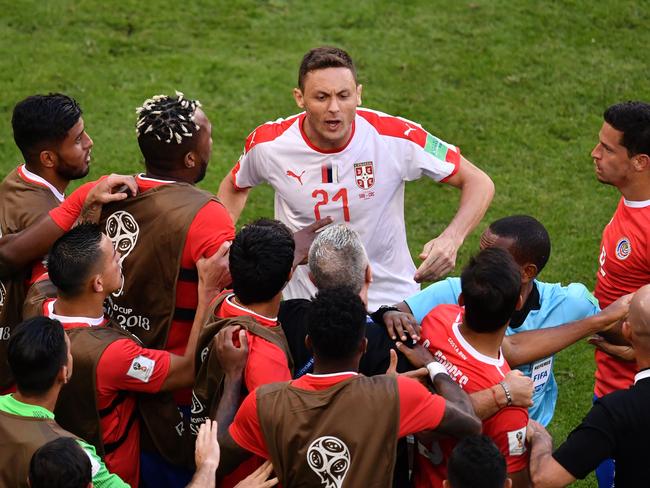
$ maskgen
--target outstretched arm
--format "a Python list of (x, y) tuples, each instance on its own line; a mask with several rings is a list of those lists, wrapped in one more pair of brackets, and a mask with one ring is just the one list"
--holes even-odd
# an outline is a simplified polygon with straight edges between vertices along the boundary
[[(49, 215), (44, 215), (31, 226), (18, 233), (5, 236), (0, 239), (0, 278), (5, 278), (18, 270), (43, 257), (49, 250), (52, 244), (66, 232), (54, 222)], [(137, 192), (137, 185), (132, 176), (110, 175), (97, 183), (89, 192), (83, 204), (77, 210), (83, 222), (96, 222), (103, 204), (128, 198), (127, 192), (121, 190), (126, 187), (134, 196)]]
[(418, 269), (414, 277), (415, 281), (419, 282), (436, 280), (450, 272), (455, 266), (457, 252), (467, 236), (476, 226), (483, 217), (494, 195), (494, 184), (488, 175), (461, 156), (459, 171), (444, 182), (458, 188), (461, 192), (458, 210), (450, 223), (439, 236), (426, 243), (420, 255), (423, 262)]
[(518, 333), (505, 337), (502, 346), (503, 353), (510, 366), (514, 367), (547, 357), (567, 347), (583, 338), (604, 330), (614, 325), (627, 316), (629, 305), (632, 295), (625, 295), (611, 304), (598, 314), (593, 316), (556, 327)]

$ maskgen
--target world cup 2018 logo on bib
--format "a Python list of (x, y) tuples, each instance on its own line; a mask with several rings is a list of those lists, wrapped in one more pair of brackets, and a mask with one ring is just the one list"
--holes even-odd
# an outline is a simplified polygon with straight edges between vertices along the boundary
[(364, 190), (366, 190), (374, 186), (375, 178), (374, 167), (372, 161), (365, 162), (354, 163), (355, 180), (358, 187)]
[(620, 260), (624, 260), (628, 258), (632, 251), (630, 239), (626, 237), (622, 237), (617, 243), (615, 249), (615, 253), (616, 257)]
[(336, 437), (330, 436), (324, 436), (318, 438), (312, 442), (307, 451), (307, 460), (310, 468), (317, 474), (321, 481), (321, 485), (325, 488), (341, 488), (345, 477), (350, 466), (351, 459), (349, 450), (345, 443)]
[[(126, 258), (132, 251), (137, 243), (139, 232), (139, 225), (133, 216), (129, 213), (125, 211), (117, 211), (107, 218), (105, 227), (107, 236), (109, 237), (115, 248), (120, 254), (119, 264), (121, 268)], [(119, 290), (113, 293), (113, 296), (118, 297), (122, 294), (124, 285), (124, 275), (122, 278), (122, 285)]]

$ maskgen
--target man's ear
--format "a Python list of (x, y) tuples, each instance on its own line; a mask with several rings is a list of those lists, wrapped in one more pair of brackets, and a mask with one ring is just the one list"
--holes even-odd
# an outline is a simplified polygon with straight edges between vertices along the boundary
[(300, 88), (294, 88), (293, 91), (293, 96), (295, 101), (299, 108), (304, 109), (304, 96)]
[(536, 277), (538, 273), (538, 269), (536, 265), (532, 263), (526, 263), (522, 268), (522, 282), (527, 283), (531, 281)]
[(633, 166), (636, 171), (644, 171), (650, 169), (650, 156), (646, 154), (637, 154), (632, 161)]
[(358, 84), (356, 88), (357, 104), (357, 106), (361, 106), (362, 104), (362, 92), (363, 86), (362, 84)]
[(621, 327), (621, 332), (623, 336), (623, 337), (626, 341), (631, 343), (630, 339), (632, 334), (632, 328), (630, 324), (628, 319), (626, 319), (622, 322)]
[(361, 342), (359, 351), (362, 355), (365, 354), (367, 351), (368, 339), (365, 336)]
[(49, 168), (54, 168), (58, 161), (58, 157), (54, 151), (44, 150), (39, 153), (39, 158), (40, 162), (44, 167)]
[(65, 384), (68, 382), (69, 378), (69, 373), (67, 364), (65, 364), (60, 367), (58, 372), (57, 375), (57, 381), (61, 384)]
[(197, 162), (196, 163), (196, 158), (194, 152), (190, 151), (184, 155), (184, 166), (189, 169), (195, 167)]
[(373, 279), (372, 276), (372, 272), (370, 264), (368, 263), (366, 267), (365, 274), (365, 282), (368, 284), (372, 283)]
[(304, 340), (307, 350), (313, 354), (313, 347), (311, 339), (309, 335), (306, 335)]
[(101, 274), (97, 274), (92, 277), (91, 285), (95, 293), (103, 293), (104, 289), (103, 282), (103, 277)]
[(458, 297), (458, 305), (460, 306), (464, 306), (464, 297), (462, 293), (463, 292), (461, 292)]

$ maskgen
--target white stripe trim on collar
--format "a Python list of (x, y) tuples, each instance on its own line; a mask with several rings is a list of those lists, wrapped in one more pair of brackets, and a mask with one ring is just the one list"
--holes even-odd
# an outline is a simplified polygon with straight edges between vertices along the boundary
[(24, 163), (20, 168), (25, 177), (29, 179), (44, 185), (50, 189), (53, 194), (59, 201), (59, 202), (63, 202), (66, 196), (62, 193), (49, 182), (40, 176), (35, 174), (31, 172), (27, 169)]
[(231, 299), (235, 296), (234, 293), (227, 296), (226, 301), (232, 306), (238, 309), (246, 312), (246, 313), (256, 317), (259, 317), (265, 320), (277, 322), (277, 317), (267, 317), (263, 315), (257, 313), (243, 306), (238, 305)]
[(54, 304), (56, 300), (53, 300), (47, 304), (47, 309), (48, 317), (52, 319), (56, 319), (62, 323), (84, 323), (91, 327), (95, 327), (103, 325), (105, 319), (103, 315), (97, 318), (81, 317), (72, 317), (59, 315), (54, 312)]
[(349, 371), (345, 371), (347, 372), (339, 372), (335, 373), (321, 374), (308, 373), (305, 375), (316, 378), (337, 377), (335, 376), (351, 375), (358, 376), (358, 372)]
[(650, 206), (650, 200), (638, 201), (632, 201), (625, 199), (623, 199), (625, 207), (626, 206), (632, 208), (644, 208), (648, 206)]
[(492, 358), (481, 353), (474, 348), (462, 335), (459, 328), (462, 321), (461, 313), (459, 313), (452, 327), (452, 330), (455, 337), (465, 350), (478, 361), (498, 367), (502, 367), (504, 363), (504, 357), (500, 347), (499, 350), (499, 359)]
[(645, 369), (645, 370), (638, 372), (635, 376), (634, 382), (635, 384), (639, 381), (648, 378), (650, 378), (650, 369)]
[(143, 174), (145, 173), (141, 173), (137, 175), (137, 178), (142, 180), (147, 181), (162, 183), (174, 183), (177, 181), (173, 180), (166, 180), (153, 178), (147, 177)]

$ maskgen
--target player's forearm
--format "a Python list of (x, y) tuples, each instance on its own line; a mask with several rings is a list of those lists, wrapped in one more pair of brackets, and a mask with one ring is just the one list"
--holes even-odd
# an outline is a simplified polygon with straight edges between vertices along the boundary
[(449, 183), (459, 188), (461, 192), (459, 207), (454, 217), (446, 229), (442, 232), (441, 237), (447, 237), (461, 244), (467, 236), (478, 224), (485, 214), (493, 198), (495, 189), (494, 184), (488, 175), (468, 161), (463, 158), (461, 162), (461, 174), (459, 179), (450, 178)]
[(465, 392), (446, 374), (437, 374), (433, 380), (434, 387), (437, 393), (445, 398), (449, 402), (454, 403), (461, 411), (475, 416), (474, 408), (469, 395)]
[(204, 462), (198, 469), (195, 473), (190, 483), (186, 488), (211, 488), (215, 486), (216, 480), (215, 476), (218, 464), (211, 462)]
[(548, 488), (566, 486), (563, 484), (559, 484), (554, 474), (558, 464), (552, 456), (552, 437), (545, 431), (536, 431), (531, 437), (530, 441), (531, 445), (531, 451), (529, 463), (530, 478), (535, 488)]
[(508, 336), (504, 339), (503, 353), (509, 365), (514, 367), (550, 356), (588, 336), (597, 333), (608, 324), (608, 319), (600, 314), (555, 327), (518, 333)]
[(244, 208), (248, 197), (249, 189), (236, 189), (232, 180), (232, 176), (229, 172), (221, 182), (218, 193), (218, 197), (231, 216), (233, 223), (236, 223)]
[(501, 409), (508, 405), (508, 401), (504, 389), (498, 385), (494, 385), (490, 388), (475, 392), (469, 395), (472, 403), (473, 409), (477, 417), (482, 420), (486, 419), (497, 413)]

